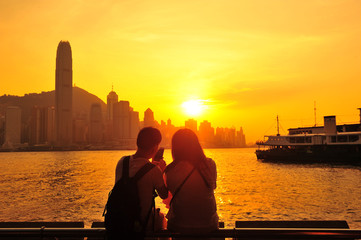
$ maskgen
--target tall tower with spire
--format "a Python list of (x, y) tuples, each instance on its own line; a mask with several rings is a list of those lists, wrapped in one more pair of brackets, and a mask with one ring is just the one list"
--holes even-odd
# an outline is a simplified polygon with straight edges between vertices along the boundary
[(55, 122), (56, 128), (55, 132), (56, 136), (56, 145), (62, 147), (66, 146), (70, 146), (72, 142), (72, 54), (70, 44), (68, 41), (60, 41), (57, 50), (56, 62), (55, 95)]
[(112, 85), (112, 91), (108, 94), (107, 99), (107, 120), (113, 121), (113, 117), (114, 103), (115, 105), (118, 101), (118, 95), (114, 91)]

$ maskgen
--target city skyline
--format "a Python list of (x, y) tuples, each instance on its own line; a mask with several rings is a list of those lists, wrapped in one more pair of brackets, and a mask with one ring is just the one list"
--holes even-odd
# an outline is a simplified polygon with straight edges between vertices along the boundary
[[(104, 102), (99, 96), (95, 96), (97, 97), (106, 105), (110, 103), (113, 103), (118, 102), (118, 96), (114, 89), (112, 88), (107, 97), (107, 102)], [(102, 109), (102, 114), (103, 112), (102, 119), (104, 120), (108, 120), (113, 118), (111, 117), (113, 114), (112, 108), (105, 108), (107, 109)], [(180, 123), (179, 127), (184, 126), (186, 126), (184, 124), (189, 120), (195, 120), (199, 122), (204, 121), (208, 121), (207, 119), (194, 117), (193, 116), (189, 116), (185, 118), (184, 117), (183, 122)], [(232, 129), (236, 129), (240, 127), (242, 128), (242, 126), (237, 127), (235, 126), (227, 126), (221, 125), (219, 126), (215, 126), (215, 127)], [(23, 97), (29, 95), (39, 94), (41, 93), (26, 93), (22, 96), (19, 96), (7, 94), (2, 95), (6, 96)], [(155, 121), (160, 124), (160, 122), (164, 121), (173, 120), (169, 118), (165, 119), (154, 118), (154, 115), (153, 117), (154, 121)], [(150, 108), (145, 106), (144, 109), (147, 109), (144, 111), (138, 111), (143, 114), (143, 120), (144, 118), (144, 114), (148, 109), (151, 110)], [(119, 100), (122, 101), (128, 101), (126, 100)], [(95, 95), (89, 92), (89, 94)], [(44, 91), (41, 92), (44, 93)]]
[[(157, 121), (154, 116), (155, 114), (149, 107), (144, 112), (144, 116), (141, 122), (139, 113), (132, 108), (129, 101), (117, 100), (117, 94), (112, 90), (108, 95), (108, 100), (107, 105), (97, 102), (89, 102), (89, 109), (76, 107), (71, 118), (72, 136), (65, 142), (56, 141), (55, 135), (56, 133), (55, 108), (50, 101), (43, 101), (41, 96), (49, 93), (35, 94), (27, 94), (28, 101), (33, 102), (28, 98), (39, 99), (39, 103), (23, 105), (20, 99), (26, 97), (15, 97), (20, 100), (17, 105), (11, 102), (2, 101), (0, 115), (0, 144), (5, 151), (10, 149), (35, 150), (70, 149), (106, 149), (136, 149), (135, 141), (138, 133), (141, 128), (150, 126), (158, 128), (161, 132), (163, 137), (161, 146), (166, 147), (170, 147), (173, 134), (179, 129), (184, 128), (191, 128), (198, 136), (202, 145), (207, 148), (232, 147), (247, 147), (246, 139), (242, 127), (238, 131), (236, 128), (218, 127), (213, 127), (211, 122), (205, 120), (198, 122), (194, 119), (185, 120), (184, 124), (175, 126), (170, 119)], [(73, 104), (79, 101), (84, 103), (84, 99), (79, 99), (79, 93), (73, 99)], [(30, 115), (25, 113), (30, 111)], [(80, 91), (76, 89), (75, 93)], [(7, 96), (13, 98), (15, 96)]]
[[(227, 0), (223, 2), (199, 0), (192, 2), (176, 1), (142, 2), (86, 1), (21, 1), (0, 2), (1, 30), (0, 51), (4, 57), (0, 59), (0, 75), (1, 83), (0, 94), (22, 95), (29, 92), (49, 91), (53, 89), (54, 63), (54, 45), (62, 39), (70, 40), (73, 50), (73, 84), (98, 96), (105, 102), (112, 84), (120, 99), (128, 99), (134, 108), (142, 113), (147, 106), (157, 113), (157, 119), (171, 119), (178, 126), (193, 113), (184, 108), (189, 102), (201, 109), (195, 118), (210, 120), (215, 126), (244, 127), (250, 143), (263, 138), (264, 134), (276, 133), (275, 120), (278, 114), (283, 129), (299, 126), (309, 126), (322, 123), (323, 116), (337, 115), (339, 123), (358, 122), (358, 116), (354, 114), (355, 109), (361, 106), (358, 90), (361, 86), (361, 14), (361, 2), (353, 0), (340, 1), (336, 0), (305, 1)], [(315, 101), (317, 110), (316, 122), (314, 118), (314, 105)]]

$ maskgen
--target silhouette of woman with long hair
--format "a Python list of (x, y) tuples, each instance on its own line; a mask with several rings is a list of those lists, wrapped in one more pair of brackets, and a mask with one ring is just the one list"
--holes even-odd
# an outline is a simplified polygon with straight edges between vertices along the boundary
[(197, 233), (206, 233), (218, 229), (218, 218), (215, 198), (213, 193), (216, 186), (217, 171), (215, 162), (211, 159), (206, 157), (195, 133), (189, 129), (181, 129), (174, 134), (172, 140), (172, 152), (173, 162), (166, 167), (165, 172), (165, 178), (167, 187), (173, 196), (170, 203), (170, 208), (167, 215), (168, 221), (168, 229), (173, 232), (188, 233), (188, 234)]

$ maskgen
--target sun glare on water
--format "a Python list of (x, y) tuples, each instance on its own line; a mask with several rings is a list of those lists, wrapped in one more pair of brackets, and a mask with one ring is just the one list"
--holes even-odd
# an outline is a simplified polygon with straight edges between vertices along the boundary
[(201, 115), (206, 106), (204, 104), (204, 100), (188, 100), (190, 101), (183, 102), (182, 106), (185, 113), (190, 116), (197, 116)]

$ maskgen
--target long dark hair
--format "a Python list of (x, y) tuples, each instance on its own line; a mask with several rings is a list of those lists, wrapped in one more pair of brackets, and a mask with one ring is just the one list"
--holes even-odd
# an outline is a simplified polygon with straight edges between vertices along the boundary
[(173, 135), (172, 140), (172, 155), (174, 163), (181, 161), (187, 161), (196, 167), (197, 166), (206, 159), (206, 157), (201, 146), (197, 136), (192, 130), (184, 128), (179, 130)]

